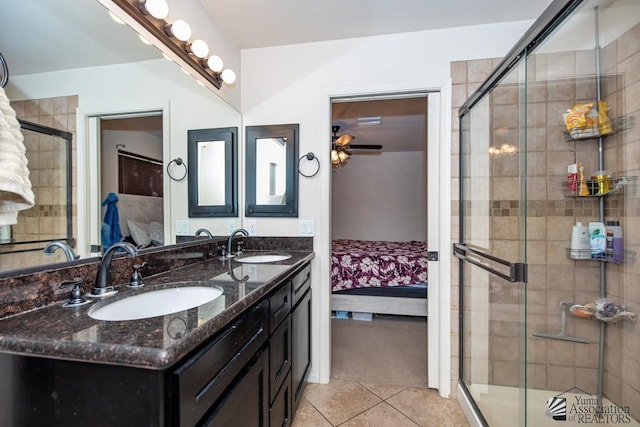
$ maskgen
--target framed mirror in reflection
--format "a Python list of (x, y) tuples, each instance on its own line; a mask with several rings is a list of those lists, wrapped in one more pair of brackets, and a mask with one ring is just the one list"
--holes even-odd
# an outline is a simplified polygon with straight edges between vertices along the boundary
[(246, 195), (245, 216), (250, 217), (298, 217), (298, 174), (297, 165), (299, 124), (288, 124), (286, 125), (249, 126), (246, 129)]
[(189, 176), (188, 183), (189, 217), (238, 217), (237, 198), (237, 127), (188, 130), (188, 152)]

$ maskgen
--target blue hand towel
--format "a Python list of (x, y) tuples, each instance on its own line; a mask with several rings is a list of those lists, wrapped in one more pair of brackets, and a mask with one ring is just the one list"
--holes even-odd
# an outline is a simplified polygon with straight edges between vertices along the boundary
[(106, 199), (102, 202), (102, 206), (107, 206), (101, 229), (101, 238), (102, 240), (103, 252), (107, 250), (113, 244), (121, 241), (123, 236), (122, 235), (120, 227), (118, 209), (116, 205), (118, 200), (116, 193), (109, 193)]

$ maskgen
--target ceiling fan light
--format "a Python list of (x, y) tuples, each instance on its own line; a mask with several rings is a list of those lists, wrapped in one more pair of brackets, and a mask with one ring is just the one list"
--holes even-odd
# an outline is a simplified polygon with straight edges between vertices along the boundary
[(350, 156), (346, 152), (342, 151), (338, 151), (338, 158), (341, 163), (346, 161)]
[(333, 149), (335, 150), (331, 150), (331, 163), (335, 165), (340, 163), (337, 150)]
[(337, 138), (335, 142), (337, 146), (345, 146), (349, 144), (355, 137), (352, 136), (347, 134), (344, 134)]

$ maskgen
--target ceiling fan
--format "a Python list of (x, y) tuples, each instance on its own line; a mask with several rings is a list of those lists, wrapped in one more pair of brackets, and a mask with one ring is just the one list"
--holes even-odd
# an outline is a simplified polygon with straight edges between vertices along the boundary
[(332, 139), (331, 160), (333, 167), (337, 167), (346, 162), (352, 153), (351, 149), (371, 149), (378, 150), (382, 148), (382, 145), (374, 144), (350, 144), (356, 137), (346, 134), (339, 136), (337, 134), (341, 126), (333, 125), (332, 130), (333, 135)]

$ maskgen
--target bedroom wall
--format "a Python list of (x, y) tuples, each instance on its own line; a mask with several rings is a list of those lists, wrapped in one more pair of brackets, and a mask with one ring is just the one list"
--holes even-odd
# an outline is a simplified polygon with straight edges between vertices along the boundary
[[(331, 137), (330, 96), (344, 96), (355, 94), (395, 92), (418, 87), (442, 87), (445, 92), (441, 111), (442, 117), (451, 117), (450, 102), (450, 62), (457, 60), (503, 56), (529, 27), (532, 20), (497, 24), (447, 29), (246, 50), (242, 50), (242, 96), (243, 126), (285, 123), (300, 123), (300, 153), (314, 152), (318, 157), (322, 168), (314, 178), (300, 177), (299, 218), (256, 218), (258, 235), (296, 236), (299, 232), (299, 220), (313, 220), (315, 224), (314, 251), (312, 288), (314, 293), (312, 337), (313, 361), (310, 381), (329, 381), (330, 369), (330, 306), (329, 302), (331, 219), (331, 169), (329, 150)], [(441, 299), (444, 337), (440, 339), (441, 348), (449, 346), (448, 297)], [(454, 374), (448, 377), (441, 376), (441, 387), (445, 396), (454, 388), (457, 378)], [(440, 150), (449, 150), (451, 130), (449, 126), (443, 125)], [(447, 288), (451, 285), (449, 277), (443, 277), (438, 285)], [(448, 357), (443, 355), (443, 370), (447, 373)], [(450, 251), (450, 243), (446, 244), (440, 251)], [(442, 176), (440, 180), (448, 180), (449, 176)]]
[[(157, 132), (114, 130), (106, 129), (102, 131), (101, 146), (101, 169), (102, 201), (110, 191), (118, 194), (118, 151), (115, 145), (122, 144), (126, 145), (122, 150), (163, 161), (163, 151), (162, 130), (160, 121), (160, 127)], [(127, 219), (149, 224), (152, 220), (163, 223), (163, 214), (162, 197), (131, 195), (119, 195), (118, 205), (121, 231), (124, 237), (130, 234)], [(101, 215), (103, 218), (107, 208), (102, 206)], [(140, 213), (136, 215), (137, 211), (152, 211), (144, 214)], [(142, 205), (146, 209), (139, 209)]]
[(334, 170), (332, 176), (332, 239), (344, 239), (398, 241), (426, 240), (426, 152), (396, 152), (353, 155), (345, 165)]

